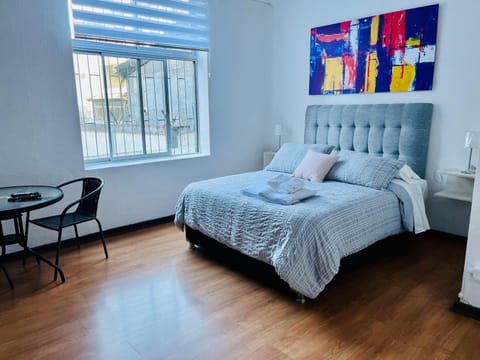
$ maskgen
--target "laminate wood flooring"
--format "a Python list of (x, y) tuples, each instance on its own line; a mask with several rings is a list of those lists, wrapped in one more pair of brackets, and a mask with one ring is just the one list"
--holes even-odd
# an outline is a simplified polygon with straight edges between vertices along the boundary
[[(242, 259), (228, 252), (190, 250), (183, 233), (170, 223), (106, 238), (111, 258), (105, 259), (100, 241), (83, 244), (80, 250), (72, 247), (63, 250), (61, 261), (67, 279), (67, 283), (53, 282), (53, 271), (43, 263), (39, 267), (31, 257), (24, 268), (19, 259), (5, 263), (17, 288), (12, 292), (0, 273), (0, 359), (480, 359), (480, 322), (448, 311), (460, 290), (465, 248), (465, 243), (457, 238), (435, 233), (426, 234), (412, 241), (401, 237), (395, 240), (393, 248), (382, 243), (345, 262), (340, 273), (318, 298), (301, 305), (295, 301), (295, 295), (265, 267)], [(54, 252), (45, 254), (53, 259)]]

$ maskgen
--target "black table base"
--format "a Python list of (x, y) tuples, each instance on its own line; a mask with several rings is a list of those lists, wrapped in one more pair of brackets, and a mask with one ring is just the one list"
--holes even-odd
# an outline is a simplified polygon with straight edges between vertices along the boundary
[[(57, 265), (28, 246), (26, 241), (27, 237), (23, 229), (22, 214), (10, 218), (14, 221), (15, 233), (13, 234), (3, 236), (5, 245), (18, 244), (22, 247), (24, 251), (24, 255), (23, 262), (25, 265), (25, 260), (28, 254), (32, 255), (36, 257), (38, 264), (41, 260), (52, 267), (60, 273), (62, 283), (66, 282), (65, 281), (65, 277), (62, 269)], [(29, 213), (27, 213), (27, 224), (29, 219)], [(9, 281), (13, 289), (10, 279)], [(7, 276), (8, 280), (10, 278)]]
[[(60, 273), (62, 283), (65, 282), (65, 276), (57, 261), (53, 262), (43, 256), (28, 246), (28, 224), (30, 212), (53, 204), (59, 201), (63, 198), (63, 191), (57, 187), (37, 185), (23, 185), (19, 186), (0, 187), (0, 245), (2, 245), (3, 252), (6, 245), (15, 244), (19, 244), (23, 249), (23, 264), (29, 254), (35, 256), (37, 263), (44, 262), (50, 266), (55, 270), (54, 280), (58, 279), (56, 274)], [(4, 236), (1, 225), (4, 220), (13, 220), (15, 229), (15, 233)], [(22, 217), (22, 213), (26, 213), (26, 224), (24, 233)], [(28, 194), (33, 194), (36, 196), (25, 196)], [(9, 284), (13, 287), (9, 277)], [(2, 266), (6, 274), (6, 269)]]

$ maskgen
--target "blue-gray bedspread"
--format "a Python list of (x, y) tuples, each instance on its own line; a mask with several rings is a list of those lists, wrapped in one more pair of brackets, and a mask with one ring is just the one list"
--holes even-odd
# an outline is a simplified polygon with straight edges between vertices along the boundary
[(315, 298), (338, 272), (341, 259), (362, 249), (381, 239), (404, 231), (402, 224), (402, 212), (409, 206), (402, 206), (394, 192), (389, 190), (382, 191), (362, 186), (330, 181), (321, 183), (310, 182), (306, 185), (317, 190), (317, 196), (290, 206), (269, 203), (243, 195), (240, 190), (255, 183), (266, 182), (280, 173), (270, 171), (258, 171), (197, 182), (186, 187), (176, 205), (175, 223), (181, 230), (186, 225), (228, 246), (256, 259), (263, 261), (273, 266), (280, 277), (289, 284), (292, 289), (310, 298)]

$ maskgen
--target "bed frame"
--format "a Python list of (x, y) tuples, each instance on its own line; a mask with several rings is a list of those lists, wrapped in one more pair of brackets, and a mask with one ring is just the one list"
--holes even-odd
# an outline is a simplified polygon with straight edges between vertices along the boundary
[[(423, 178), (425, 174), (433, 105), (429, 103), (414, 103), (400, 104), (372, 104), (350, 105), (311, 105), (306, 108), (304, 142), (309, 143), (329, 144), (335, 146), (335, 151), (346, 150), (367, 153), (372, 155), (398, 159), (405, 161), (417, 174)], [(208, 247), (209, 242), (217, 242), (198, 231), (186, 226), (186, 238), (192, 250), (197, 245)], [(305, 299), (302, 294), (298, 294), (297, 300), (303, 303)]]

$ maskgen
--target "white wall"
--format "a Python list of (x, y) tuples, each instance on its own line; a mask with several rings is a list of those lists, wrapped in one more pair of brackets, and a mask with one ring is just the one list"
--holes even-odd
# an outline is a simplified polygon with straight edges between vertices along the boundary
[(461, 293), (458, 295), (461, 302), (480, 308), (480, 281), (474, 279), (472, 271), (480, 272), (480, 189), (480, 176), (476, 176), (474, 187), (473, 199), (467, 245), (466, 255)]
[[(435, 72), (433, 91), (403, 93), (363, 94), (327, 96), (308, 96), (309, 66), (309, 33), (311, 28), (366, 16), (432, 4), (432, 0), (404, 0), (400, 2), (377, 0), (295, 0), (276, 0), (274, 8), (273, 74), (272, 91), (273, 116), (269, 128), (272, 129), (275, 122), (283, 123), (288, 132), (284, 140), (302, 142), (305, 107), (310, 104), (381, 103), (404, 102), (430, 102), (434, 104), (434, 111), (427, 168), (427, 176), (430, 186), (430, 193), (427, 208), (432, 228), (466, 236), (470, 209), (469, 204), (458, 201), (436, 198), (431, 195), (444, 185), (435, 181), (436, 171), (445, 168), (465, 168), (467, 163), (467, 152), (463, 147), (465, 130), (480, 130), (478, 107), (478, 86), (480, 74), (477, 70), (476, 59), (480, 58), (480, 49), (472, 39), (472, 35), (478, 32), (478, 15), (480, 11), (480, 0), (437, 0), (440, 5)], [(274, 139), (272, 135), (269, 146), (274, 148)]]
[[(210, 113), (211, 157), (153, 163), (91, 171), (83, 170), (80, 133), (75, 93), (67, 7), (67, 0), (1, 0), (0, 5), (0, 42), (2, 46), (0, 59), (0, 186), (31, 183), (56, 185), (68, 179), (90, 175), (102, 176), (106, 183), (100, 202), (99, 217), (106, 229), (157, 218), (173, 214), (176, 198), (188, 183), (197, 180), (261, 168), (264, 146), (264, 123), (271, 110), (270, 80), (272, 8), (252, 1), (210, 0), (211, 35), (210, 80)], [(35, 246), (55, 240), (55, 233), (31, 228), (30, 244)], [(81, 234), (96, 231), (95, 226), (86, 224), (80, 229)], [(36, 217), (55, 211), (51, 208), (37, 212)]]
[[(401, 3), (378, 0), (273, 0), (274, 7), (251, 0), (210, 0), (211, 33), (210, 80), (210, 112), (211, 156), (206, 158), (172, 161), (90, 171), (83, 170), (80, 136), (74, 86), (66, 0), (2, 0), (0, 4), (0, 39), (2, 46), (0, 59), (0, 186), (30, 183), (57, 184), (65, 180), (86, 175), (97, 175), (105, 178), (106, 184), (100, 203), (99, 216), (106, 229), (156, 218), (173, 214), (176, 199), (186, 184), (196, 180), (261, 168), (262, 151), (275, 147), (276, 139), (273, 135), (273, 124), (281, 121), (288, 132), (283, 139), (287, 141), (302, 141), (305, 106), (309, 104), (407, 102), (422, 101), (435, 103), (427, 172), (431, 194), (443, 186), (434, 180), (436, 171), (445, 168), (466, 166), (467, 153), (463, 146), (464, 132), (469, 129), (479, 129), (476, 109), (478, 74), (474, 60), (480, 56), (479, 48), (471, 44), (480, 7), (478, 0), (439, 0), (440, 12), (437, 57), (433, 91), (395, 94), (308, 96), (309, 28), (359, 17), (430, 4), (428, 0), (405, 0)], [(429, 196), (428, 214), (434, 228), (462, 235), (467, 235), (469, 204)], [(37, 229), (31, 233), (32, 246), (53, 241), (55, 234)], [(82, 233), (94, 231), (94, 226), (84, 226)], [(37, 214), (42, 215), (55, 209), (46, 209)]]

